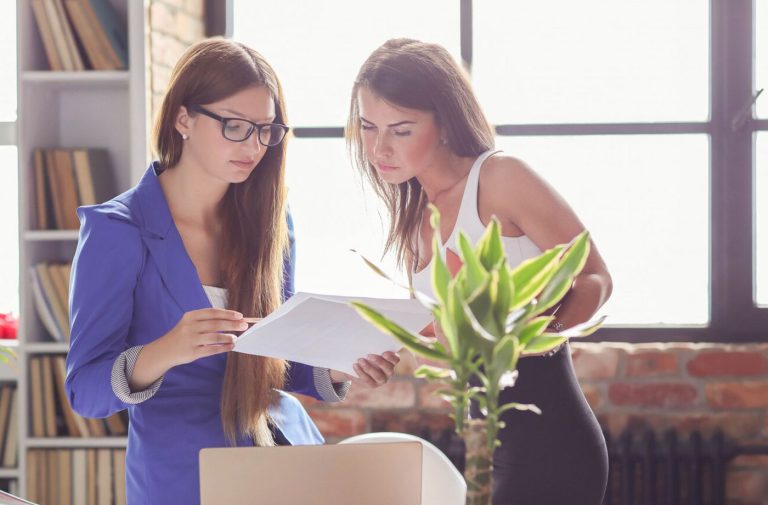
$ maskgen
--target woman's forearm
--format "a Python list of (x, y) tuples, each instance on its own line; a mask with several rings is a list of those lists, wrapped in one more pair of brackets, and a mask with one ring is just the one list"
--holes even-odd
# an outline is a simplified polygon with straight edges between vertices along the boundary
[(169, 357), (171, 355), (165, 347), (164, 339), (160, 338), (142, 348), (131, 375), (128, 379), (129, 386), (132, 392), (144, 390), (165, 374), (165, 373), (176, 364)]
[(610, 278), (602, 274), (581, 274), (576, 279), (572, 287), (560, 308), (556, 312), (552, 327), (559, 329), (565, 329), (587, 321), (594, 315), (610, 296), (612, 289)]

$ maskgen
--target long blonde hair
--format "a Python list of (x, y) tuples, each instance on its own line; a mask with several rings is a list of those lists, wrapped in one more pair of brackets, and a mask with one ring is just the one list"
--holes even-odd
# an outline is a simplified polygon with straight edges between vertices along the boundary
[[(268, 148), (258, 166), (244, 183), (230, 185), (222, 203), (224, 238), (220, 248), (222, 260), (221, 269), (223, 287), (228, 290), (228, 308), (261, 317), (270, 313), (281, 303), (284, 257), (287, 252), (286, 191), (284, 179), (286, 142)], [(251, 86), (266, 86), (275, 102), (276, 122), (286, 124), (285, 108), (282, 88), (273, 69), (259, 53), (240, 43), (220, 38), (211, 38), (194, 44), (182, 56), (175, 67), (155, 125), (154, 138), (156, 151), (163, 169), (173, 169), (180, 161), (183, 142), (173, 123), (181, 106), (202, 105), (221, 100)], [(283, 360), (237, 353), (228, 353), (221, 400), (221, 418), (225, 434), (230, 444), (235, 445), (238, 435), (252, 436), (257, 445), (275, 445), (270, 431), (267, 409), (276, 399), (275, 389), (284, 386), (287, 363)]]
[(394, 106), (432, 112), (437, 125), (445, 131), (447, 146), (459, 157), (475, 157), (494, 146), (494, 132), (482, 111), (464, 71), (442, 46), (404, 38), (389, 40), (373, 52), (363, 64), (353, 85), (346, 134), (347, 146), (355, 166), (368, 180), (379, 197), (385, 202), (391, 221), (384, 252), (394, 249), (399, 267), (410, 266), (415, 253), (413, 239), (427, 200), (416, 177), (395, 186), (383, 181), (374, 167), (365, 157), (361, 131), (357, 92), (364, 87)]

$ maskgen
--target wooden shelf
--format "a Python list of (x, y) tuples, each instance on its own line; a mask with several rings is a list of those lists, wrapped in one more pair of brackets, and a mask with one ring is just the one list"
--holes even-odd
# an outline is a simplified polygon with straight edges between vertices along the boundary
[(77, 241), (79, 236), (79, 230), (29, 230), (23, 233), (24, 240), (31, 241)]
[(30, 438), (26, 440), (26, 448), (117, 448), (126, 447), (127, 443), (127, 437), (111, 437), (89, 438), (59, 437), (61, 438)]
[(21, 84), (29, 84), (47, 86), (64, 89), (71, 88), (76, 88), (80, 89), (84, 87), (93, 86), (101, 88), (105, 86), (128, 87), (130, 79), (130, 73), (127, 71), (86, 71), (72, 72), (50, 71), (23, 71), (20, 76)]
[(16, 468), (0, 468), (0, 478), (6, 479), (11, 478), (18, 478), (19, 476), (19, 470)]
[(66, 342), (31, 342), (23, 344), (23, 350), (28, 354), (67, 353), (69, 349), (69, 344)]

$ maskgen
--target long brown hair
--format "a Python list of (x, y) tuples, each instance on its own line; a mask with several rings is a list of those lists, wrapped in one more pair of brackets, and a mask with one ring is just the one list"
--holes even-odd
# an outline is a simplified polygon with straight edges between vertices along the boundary
[[(224, 238), (220, 248), (222, 260), (221, 269), (223, 287), (228, 290), (228, 308), (262, 317), (273, 311), (281, 302), (284, 256), (287, 252), (286, 195), (284, 178), (286, 142), (268, 149), (258, 166), (244, 183), (230, 185), (222, 203)], [(266, 86), (275, 102), (276, 122), (286, 124), (285, 108), (282, 88), (273, 69), (259, 53), (240, 43), (220, 38), (212, 38), (196, 43), (184, 53), (174, 68), (155, 126), (154, 140), (162, 169), (172, 169), (179, 163), (183, 144), (181, 136), (174, 125), (180, 106), (203, 105), (221, 100), (251, 86)], [(268, 406), (276, 400), (274, 389), (284, 386), (287, 363), (283, 360), (236, 353), (228, 353), (221, 402), (221, 419), (228, 441), (234, 445), (239, 434), (252, 436), (258, 445), (273, 445), (267, 410)]]
[(413, 239), (427, 200), (416, 177), (395, 186), (385, 182), (365, 156), (361, 132), (358, 96), (360, 88), (365, 87), (384, 100), (398, 107), (432, 112), (438, 127), (444, 130), (448, 148), (459, 157), (475, 157), (494, 146), (494, 132), (482, 111), (465, 73), (443, 46), (404, 38), (389, 40), (373, 52), (363, 64), (353, 85), (350, 110), (346, 131), (347, 146), (355, 166), (369, 181), (377, 194), (386, 204), (390, 218), (390, 225), (384, 253), (394, 248), (398, 264), (409, 268), (415, 253)]

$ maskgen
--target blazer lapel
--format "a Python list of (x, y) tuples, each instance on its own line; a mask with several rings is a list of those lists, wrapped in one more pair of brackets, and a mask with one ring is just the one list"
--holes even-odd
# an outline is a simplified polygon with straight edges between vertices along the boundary
[(137, 187), (137, 194), (141, 209), (143, 224), (142, 237), (152, 258), (156, 264), (160, 275), (168, 291), (184, 312), (210, 307), (210, 303), (202, 287), (197, 271), (187, 252), (182, 239), (174, 223), (162, 189), (157, 178), (159, 169), (156, 161), (148, 169)]

